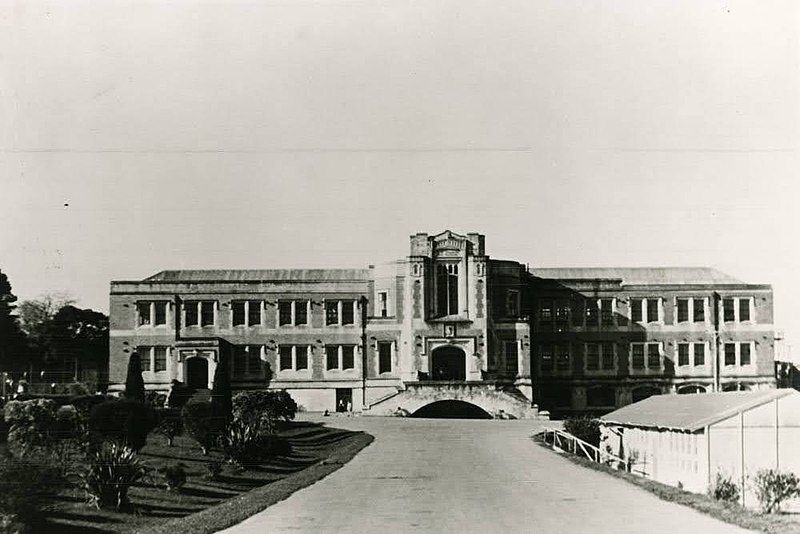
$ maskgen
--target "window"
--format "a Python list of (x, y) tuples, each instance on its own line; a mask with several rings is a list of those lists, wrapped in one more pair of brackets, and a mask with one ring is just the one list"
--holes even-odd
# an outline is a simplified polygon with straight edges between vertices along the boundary
[(248, 313), (248, 326), (261, 325), (261, 317), (262, 301), (247, 301)]
[(246, 374), (247, 370), (247, 360), (246, 355), (244, 351), (245, 347), (234, 347), (233, 364), (233, 376), (241, 376)]
[(694, 298), (693, 301), (693, 318), (694, 322), (705, 322), (705, 298)]
[(246, 313), (245, 311), (246, 307), (246, 303), (242, 301), (235, 301), (231, 303), (232, 311), (232, 325), (236, 326), (245, 325), (245, 320)]
[(643, 318), (642, 307), (642, 299), (631, 299), (630, 302), (631, 320), (635, 322), (642, 322)]
[(539, 316), (539, 320), (541, 324), (551, 324), (553, 320), (553, 301), (549, 300), (540, 300)]
[(392, 342), (378, 342), (378, 372), (379, 374), (392, 372)]
[(648, 361), (648, 368), (652, 369), (656, 369), (661, 367), (660, 353), (660, 345), (656, 343), (652, 343), (647, 345)]
[(518, 374), (518, 345), (517, 341), (505, 341), (505, 355), (506, 373), (515, 376)]
[(723, 300), (723, 320), (726, 322), (731, 322), (735, 321), (735, 302), (733, 298), (727, 298)]
[(279, 301), (278, 305), (279, 311), (279, 326), (292, 325), (292, 313), (293, 301)]
[(308, 369), (308, 359), (309, 345), (281, 345), (279, 348), (279, 371), (290, 370), (299, 371)]
[(540, 345), (540, 361), (541, 369), (549, 371), (553, 369), (553, 349), (552, 345)]
[(342, 370), (354, 369), (354, 357), (355, 347), (352, 345), (341, 345), (342, 355)]
[(436, 280), (437, 314), (440, 316), (453, 315), (458, 314), (458, 264), (438, 264), (436, 268), (437, 275)]
[(354, 324), (355, 310), (354, 312), (355, 301), (342, 301), (342, 309), (341, 318), (342, 318), (341, 325), (350, 325)]
[(740, 298), (738, 303), (739, 305), (739, 321), (750, 321), (750, 299), (744, 298)]
[(152, 320), (150, 310), (151, 306), (151, 302), (137, 302), (137, 308), (139, 320), (139, 325), (142, 326), (150, 325)]
[(158, 347), (154, 347), (154, 372), (165, 371), (167, 368), (167, 347), (160, 346)]
[(579, 299), (574, 299), (571, 304), (572, 312), (572, 322), (573, 326), (583, 326), (584, 322), (584, 301)]
[(556, 307), (556, 322), (560, 325), (566, 326), (569, 322), (569, 317), (570, 307), (568, 301), (558, 301)]
[(506, 309), (508, 316), (513, 317), (517, 317), (519, 314), (519, 291), (515, 290), (507, 290), (507, 298)]
[(349, 325), (355, 324), (355, 312), (356, 300), (345, 300), (341, 301), (335, 300), (325, 300), (325, 314), (326, 326)]
[(202, 301), (200, 304), (200, 312), (201, 326), (209, 326), (214, 325), (215, 321), (214, 322), (215, 302), (213, 301)]
[(690, 365), (690, 344), (686, 343), (678, 343), (678, 366), (686, 366)]
[(728, 366), (732, 366), (736, 365), (736, 343), (725, 343), (724, 348), (724, 365)]
[(294, 325), (304, 325), (308, 324), (308, 305), (307, 301), (293, 301), (294, 311)]
[(185, 317), (185, 326), (197, 326), (199, 317), (198, 316), (198, 302), (194, 301), (188, 301), (184, 303)]
[(262, 369), (262, 366), (260, 354), (261, 350), (260, 346), (248, 346), (246, 350), (247, 358), (247, 369), (250, 374), (261, 373)]
[(599, 314), (598, 305), (597, 301), (593, 300), (589, 300), (586, 304), (586, 326), (597, 326), (599, 319)]
[(142, 372), (148, 372), (152, 370), (151, 361), (151, 347), (142, 347), (136, 347), (136, 353), (140, 356), (141, 368)]
[(602, 324), (607, 326), (614, 324), (614, 303), (613, 299), (601, 299), (600, 304), (601, 316)]
[(325, 301), (326, 325), (339, 325), (339, 305), (338, 301)]
[(339, 353), (338, 346), (334, 345), (326, 346), (326, 369), (330, 370), (339, 369)]
[(689, 299), (678, 298), (676, 303), (677, 305), (677, 322), (689, 322)]
[(694, 355), (694, 366), (701, 366), (705, 365), (705, 343), (694, 343), (693, 346), (694, 352), (693, 357)]
[(630, 361), (631, 369), (640, 370), (660, 370), (662, 366), (661, 353), (661, 342), (652, 342), (650, 343), (631, 343), (630, 348), (630, 353), (631, 359)]
[(647, 322), (659, 322), (659, 299), (646, 299), (647, 307)]
[(598, 370), (600, 366), (600, 345), (596, 343), (588, 343), (586, 346), (586, 370)]
[(604, 343), (601, 345), (602, 357), (602, 370), (612, 370), (615, 368), (614, 347), (614, 343)]
[(740, 351), (740, 365), (744, 366), (745, 365), (749, 365), (751, 362), (751, 347), (749, 343), (741, 343), (739, 347)]
[(558, 370), (570, 370), (571, 368), (570, 345), (556, 345), (556, 366)]
[(382, 291), (378, 293), (378, 312), (380, 317), (388, 317), (388, 292)]
[(291, 370), (293, 367), (293, 347), (290, 345), (281, 345), (279, 348), (279, 370)]
[(153, 303), (154, 311), (154, 324), (157, 326), (162, 325), (166, 325), (167, 319), (167, 309), (168, 303), (165, 301), (162, 301)]

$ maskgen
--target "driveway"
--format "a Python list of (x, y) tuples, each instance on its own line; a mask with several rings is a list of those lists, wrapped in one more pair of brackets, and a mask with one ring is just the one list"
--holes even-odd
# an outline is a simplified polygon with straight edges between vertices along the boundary
[(324, 419), (331, 426), (365, 431), (375, 436), (375, 441), (341, 469), (225, 532), (241, 534), (250, 533), (454, 532), (458, 533), (529, 532), (558, 533), (595, 532), (667, 534), (682, 532), (724, 533), (744, 531), (679, 505), (665, 502), (634, 486), (604, 474), (577, 466), (560, 456), (533, 443), (530, 438), (535, 423), (524, 421), (413, 419), (364, 417)]

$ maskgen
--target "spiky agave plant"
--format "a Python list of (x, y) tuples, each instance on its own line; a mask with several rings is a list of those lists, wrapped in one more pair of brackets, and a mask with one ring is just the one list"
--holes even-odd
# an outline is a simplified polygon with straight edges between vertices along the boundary
[(81, 474), (82, 485), (89, 498), (89, 502), (99, 509), (108, 509), (123, 510), (129, 508), (128, 491), (131, 485), (146, 476), (147, 471), (146, 467), (132, 448), (115, 443), (106, 442), (101, 447), (89, 460), (88, 468)]

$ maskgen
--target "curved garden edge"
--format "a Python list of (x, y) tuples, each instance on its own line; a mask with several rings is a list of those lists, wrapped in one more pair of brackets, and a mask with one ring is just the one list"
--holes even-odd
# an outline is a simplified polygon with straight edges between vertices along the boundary
[(295, 492), (313, 484), (339, 469), (375, 439), (372, 435), (362, 432), (358, 432), (348, 438), (348, 441), (326, 458), (302, 470), (263, 486), (255, 488), (243, 494), (225, 501), (196, 513), (172, 520), (139, 532), (150, 534), (190, 534), (213, 533), (239, 523), (274, 504), (287, 498)]
[[(689, 507), (699, 512), (723, 521), (746, 529), (774, 534), (800, 534), (800, 523), (786, 516), (763, 514), (734, 505), (715, 500), (706, 495), (693, 493), (671, 486), (623, 471), (617, 470), (605, 465), (594, 462), (567, 452), (559, 455), (580, 466), (604, 473), (640, 487), (663, 500)], [(533, 441), (539, 446), (546, 448), (556, 455), (551, 446), (534, 436)]]

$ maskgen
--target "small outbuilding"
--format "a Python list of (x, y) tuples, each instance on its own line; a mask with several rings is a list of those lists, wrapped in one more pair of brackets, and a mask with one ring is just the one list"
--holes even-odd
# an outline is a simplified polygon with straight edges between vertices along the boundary
[(698, 493), (705, 493), (715, 480), (718, 472), (732, 479), (741, 489), (745, 506), (757, 506), (750, 479), (758, 470), (768, 468), (800, 474), (800, 392), (793, 389), (771, 389), (765, 390), (686, 395), (658, 395), (624, 407), (601, 417), (601, 448), (627, 460), (634, 470), (651, 479)]

